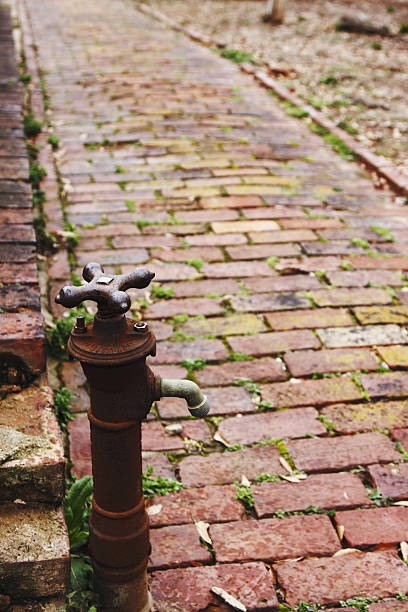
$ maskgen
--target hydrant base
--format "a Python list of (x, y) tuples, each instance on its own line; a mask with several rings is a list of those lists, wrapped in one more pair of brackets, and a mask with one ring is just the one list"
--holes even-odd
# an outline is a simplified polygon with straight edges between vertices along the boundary
[(126, 583), (110, 583), (95, 576), (94, 579), (94, 588), (100, 596), (100, 606), (97, 608), (103, 612), (152, 612), (153, 601), (149, 591), (147, 591), (147, 577), (143, 576), (139, 580)]

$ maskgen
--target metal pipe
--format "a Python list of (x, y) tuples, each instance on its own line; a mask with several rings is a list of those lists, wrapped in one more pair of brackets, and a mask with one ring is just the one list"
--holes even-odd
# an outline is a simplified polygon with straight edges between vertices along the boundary
[(160, 393), (161, 397), (176, 397), (183, 398), (187, 402), (188, 408), (192, 416), (197, 417), (204, 417), (208, 414), (210, 407), (207, 397), (203, 393), (197, 384), (189, 380), (185, 380), (160, 379)]

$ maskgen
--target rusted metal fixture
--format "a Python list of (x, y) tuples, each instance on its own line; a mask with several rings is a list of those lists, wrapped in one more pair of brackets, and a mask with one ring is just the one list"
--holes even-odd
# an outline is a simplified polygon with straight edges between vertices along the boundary
[(146, 513), (142, 489), (141, 422), (148, 414), (153, 402), (165, 396), (181, 397), (186, 399), (190, 412), (195, 416), (205, 416), (209, 410), (208, 401), (194, 382), (164, 380), (154, 374), (146, 363), (146, 357), (156, 354), (156, 339), (145, 322), (136, 322), (125, 315), (131, 304), (126, 289), (147, 287), (155, 275), (142, 267), (127, 275), (109, 276), (98, 263), (88, 263), (83, 270), (83, 278), (88, 282), (80, 287), (64, 286), (56, 297), (56, 302), (68, 308), (75, 307), (87, 299), (97, 302), (98, 310), (93, 321), (87, 324), (83, 316), (78, 317), (68, 343), (69, 353), (80, 361), (90, 387), (91, 405), (88, 413), (91, 429), (92, 467), (94, 480), (94, 494), (90, 524), (90, 546), (94, 575), (94, 588), (101, 596), (101, 610), (120, 612), (150, 612), (151, 602), (147, 586), (147, 564), (150, 551), (148, 517)]

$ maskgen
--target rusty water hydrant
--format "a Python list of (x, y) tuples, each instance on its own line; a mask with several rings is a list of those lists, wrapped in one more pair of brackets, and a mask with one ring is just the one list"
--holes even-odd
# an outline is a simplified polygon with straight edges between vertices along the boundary
[(146, 363), (146, 357), (156, 353), (156, 340), (146, 323), (135, 321), (124, 315), (132, 305), (126, 289), (147, 287), (155, 275), (142, 267), (129, 274), (116, 276), (106, 274), (98, 263), (88, 263), (83, 270), (83, 278), (88, 282), (84, 286), (63, 286), (55, 301), (69, 309), (88, 299), (97, 302), (98, 310), (93, 321), (86, 325), (84, 317), (78, 317), (68, 343), (69, 353), (80, 361), (90, 387), (91, 406), (88, 414), (91, 428), (92, 468), (94, 480), (94, 494), (90, 524), (90, 546), (94, 575), (94, 587), (101, 597), (101, 610), (120, 612), (150, 612), (151, 601), (147, 586), (147, 565), (150, 551), (148, 518), (145, 509), (142, 487), (141, 422), (147, 415), (153, 402), (167, 395), (185, 398), (192, 416), (205, 416), (209, 410), (207, 399), (196, 384), (187, 380), (165, 380), (154, 374)]

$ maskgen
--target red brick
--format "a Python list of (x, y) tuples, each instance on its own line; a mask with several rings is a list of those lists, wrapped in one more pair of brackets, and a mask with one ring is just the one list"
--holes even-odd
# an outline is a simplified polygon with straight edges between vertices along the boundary
[(310, 257), (311, 256), (294, 259), (286, 259), (276, 264), (275, 269), (277, 271), (284, 274), (294, 274), (316, 272), (323, 270), (336, 270), (341, 269), (342, 261), (339, 257), (333, 256), (320, 256)]
[(221, 209), (207, 210), (176, 211), (176, 218), (182, 220), (186, 222), (202, 222), (207, 223), (211, 221), (228, 221), (238, 219), (239, 215), (237, 211), (230, 209)]
[(231, 278), (235, 277), (239, 278), (255, 276), (268, 276), (276, 274), (271, 267), (265, 262), (260, 262), (238, 261), (236, 262), (230, 262), (211, 264), (205, 264), (202, 269), (202, 273), (209, 278)]
[(36, 260), (35, 259), (35, 249), (34, 245), (6, 244), (7, 243), (1, 244), (0, 242), (0, 263), (24, 263)]
[(36, 263), (20, 263), (18, 264), (8, 263), (6, 264), (0, 264), (0, 277), (3, 284), (21, 283), (22, 284), (37, 284), (38, 281)]
[(401, 464), (377, 465), (373, 465), (369, 466), (368, 471), (375, 487), (378, 488), (384, 497), (388, 497), (396, 499), (405, 499), (408, 495), (408, 464), (400, 463)]
[(210, 361), (225, 360), (228, 356), (226, 349), (220, 340), (200, 340), (188, 342), (160, 342), (157, 346), (157, 357), (148, 359), (151, 365), (177, 363), (187, 359), (194, 359), (201, 358)]
[(370, 304), (387, 304), (391, 302), (392, 298), (385, 290), (373, 288), (346, 289), (336, 289), (332, 289), (317, 291), (312, 291), (310, 294), (311, 299), (319, 306), (348, 306)]
[(353, 325), (354, 321), (346, 309), (320, 308), (321, 309), (304, 310), (274, 313), (266, 315), (267, 320), (271, 327), (276, 330), (311, 328), (323, 328), (328, 327)]
[(214, 315), (223, 313), (224, 311), (223, 307), (215, 300), (207, 298), (197, 298), (193, 299), (162, 300), (151, 305), (148, 309), (144, 311), (143, 315), (145, 319), (168, 318), (181, 314), (186, 314), (194, 316), (199, 315)]
[[(181, 239), (180, 239), (173, 235), (153, 236), (143, 235), (145, 236), (137, 235), (132, 235), (126, 236), (120, 235), (120, 231), (118, 236), (115, 231), (110, 231), (113, 236), (112, 243), (115, 249), (142, 248), (154, 248), (159, 246), (167, 251), (167, 247), (177, 247), (181, 246)], [(130, 224), (128, 225), (136, 230), (133, 234), (140, 234), (135, 225)], [(115, 227), (116, 223), (105, 227)]]
[(397, 297), (402, 303), (403, 304), (408, 305), (408, 292), (407, 290), (408, 288), (405, 288), (400, 291), (397, 292)]
[(324, 242), (316, 241), (314, 242), (307, 242), (301, 243), (302, 250), (306, 255), (313, 256), (324, 256), (339, 255), (343, 256), (357, 254), (360, 252), (364, 252), (363, 249), (352, 244), (348, 241), (336, 241)]
[(312, 380), (302, 381), (295, 379), (282, 383), (276, 383), (264, 386), (262, 390), (262, 399), (272, 402), (276, 408), (308, 405), (312, 404), (321, 405), (342, 401), (349, 401), (361, 399), (361, 393), (351, 379), (347, 377), (340, 377), (328, 379)]
[(150, 323), (150, 328), (152, 332), (155, 336), (158, 341), (168, 340), (173, 334), (173, 329), (172, 325), (159, 321), (155, 320)]
[(245, 244), (248, 242), (246, 236), (242, 234), (222, 234), (218, 235), (209, 233), (207, 234), (196, 235), (190, 236), (185, 236), (185, 239), (189, 245), (204, 246), (213, 246), (236, 245)]
[(273, 230), (278, 230), (279, 226), (274, 220), (239, 220), (237, 221), (217, 222), (211, 223), (211, 228), (214, 233), (219, 234), (242, 232), (243, 233)]
[(187, 373), (186, 369), (182, 367), (173, 365), (164, 365), (162, 366), (156, 365), (152, 368), (155, 373), (163, 378), (169, 378), (176, 379), (185, 378)]
[(340, 219), (330, 218), (317, 218), (313, 219), (309, 218), (303, 219), (284, 219), (280, 220), (281, 226), (286, 229), (318, 229), (339, 228), (343, 227), (343, 223)]
[(10, 285), (6, 286), (0, 287), (0, 309), (12, 312), (16, 312), (21, 309), (40, 310), (40, 292), (38, 286), (16, 285)]
[(0, 314), (1, 319), (0, 342), (0, 353), (7, 353), (12, 355), (21, 359), (30, 370), (37, 374), (45, 370), (45, 340), (43, 326), (43, 320), (41, 314), (36, 312), (28, 312), (26, 313), (6, 313)]
[(309, 241), (317, 240), (317, 236), (311, 231), (306, 229), (304, 230), (290, 230), (268, 231), (256, 233), (249, 233), (250, 238), (253, 243), (277, 243)]
[(371, 612), (408, 612), (408, 601), (403, 601), (395, 599), (393, 600), (385, 600), (381, 602), (370, 605), (368, 609)]
[(200, 386), (228, 385), (239, 379), (248, 378), (254, 381), (271, 381), (284, 380), (288, 377), (281, 360), (267, 357), (255, 360), (242, 362), (229, 362), (212, 366), (208, 366), (201, 370), (195, 371), (195, 378)]
[(408, 395), (408, 372), (389, 372), (391, 373), (371, 374), (361, 376), (361, 381), (365, 390), (366, 390), (370, 397), (374, 398), (381, 397), (396, 397)]
[(387, 323), (408, 324), (408, 305), (393, 305), (391, 306), (368, 306), (356, 308), (354, 310), (354, 314), (358, 321), (362, 325), (382, 323)]
[(350, 546), (365, 546), (397, 543), (408, 540), (408, 508), (400, 506), (387, 507), (368, 509), (345, 511), (338, 512), (335, 517), (336, 524), (344, 526), (344, 537)]
[(266, 445), (238, 451), (218, 453), (211, 453), (208, 457), (190, 456), (180, 462), (180, 479), (187, 486), (198, 487), (213, 484), (228, 484), (240, 479), (244, 473), (251, 481), (264, 472), (278, 474), (287, 474), (279, 461), (279, 453), (276, 447), (271, 445)]
[(356, 475), (345, 472), (344, 473), (322, 474), (311, 475), (306, 480), (302, 480), (297, 483), (280, 482), (272, 483), (264, 483), (253, 486), (253, 491), (256, 513), (259, 518), (271, 517), (277, 510), (296, 511), (304, 510), (309, 506), (316, 506), (324, 509), (339, 508), (344, 508), (371, 503), (366, 490), (360, 479)]
[(161, 506), (160, 512), (149, 515), (149, 522), (152, 527), (183, 524), (204, 521), (212, 523), (239, 520), (245, 518), (245, 512), (243, 506), (236, 498), (236, 488), (232, 486), (208, 486), (200, 488), (185, 489), (178, 492), (156, 497), (149, 501), (148, 505)]
[(152, 551), (149, 560), (150, 569), (180, 567), (193, 564), (203, 564), (211, 562), (211, 556), (209, 552), (200, 542), (199, 535), (195, 525), (179, 525), (154, 529), (150, 530), (150, 539), (152, 547)]
[(321, 287), (320, 283), (316, 277), (307, 275), (281, 275), (283, 276), (269, 277), (258, 277), (245, 279), (244, 283), (246, 288), (251, 291), (257, 293), (262, 293), (267, 291), (272, 292), (300, 291), (303, 290), (318, 289)]
[(144, 451), (178, 450), (184, 448), (184, 444), (181, 438), (177, 435), (171, 435), (167, 433), (161, 422), (149, 422), (142, 424), (142, 447)]
[(400, 441), (403, 446), (407, 449), (408, 449), (408, 428), (403, 428), (399, 429), (394, 429), (392, 433), (393, 437), (397, 440)]
[(170, 462), (165, 454), (148, 452), (142, 452), (142, 471), (145, 472), (151, 468), (153, 468), (153, 476), (162, 476), (166, 478), (176, 479), (175, 474), (174, 465)]
[(371, 433), (357, 434), (353, 436), (342, 436), (331, 438), (296, 440), (288, 442), (288, 448), (298, 469), (313, 472), (325, 470), (330, 471), (359, 466), (400, 460), (401, 456), (395, 449), (392, 443), (384, 434), (375, 432)]
[(228, 337), (228, 342), (234, 352), (242, 353), (257, 356), (271, 355), (285, 351), (306, 348), (319, 348), (320, 344), (316, 337), (309, 330), (301, 331), (273, 332), (270, 333), (256, 334), (249, 336)]
[(300, 208), (292, 207), (287, 207), (280, 205), (271, 206), (271, 205), (266, 207), (264, 206), (260, 208), (255, 208), (244, 211), (244, 217), (251, 219), (259, 219), (263, 218), (270, 219), (281, 219), (287, 217), (306, 217), (306, 213)]
[(210, 534), (218, 563), (256, 560), (273, 561), (301, 556), (324, 555), (329, 555), (335, 552), (340, 546), (337, 535), (328, 517), (320, 515), (312, 516), (298, 516), (282, 519), (265, 519), (257, 521), (250, 520), (210, 526)]
[(405, 565), (397, 556), (387, 553), (364, 553), (357, 552), (327, 559), (316, 559), (285, 562), (274, 566), (279, 583), (285, 592), (285, 599), (290, 606), (298, 605), (304, 600), (312, 603), (331, 604), (357, 596), (362, 597), (383, 597), (408, 592), (408, 569)]
[(205, 198), (207, 197), (201, 198), (201, 206), (204, 208), (239, 208), (258, 207), (264, 205), (262, 200), (259, 196), (245, 195), (240, 196), (214, 197)]
[[(60, 280), (65, 281), (70, 278), (71, 272), (70, 266), (68, 261), (67, 252), (64, 250), (60, 250), (57, 254), (53, 256), (49, 262), (48, 275), (50, 279), (56, 280)], [(88, 264), (88, 261), (84, 262)]]
[(264, 440), (269, 440), (281, 438), (298, 438), (312, 434), (317, 435), (326, 433), (326, 429), (317, 419), (318, 414), (316, 410), (312, 408), (302, 408), (300, 409), (290, 410), (268, 413), (233, 417), (235, 418), (226, 419), (220, 424), (219, 430), (223, 437), (231, 444), (250, 444)]
[(219, 608), (220, 600), (210, 592), (213, 586), (219, 586), (232, 595), (245, 606), (248, 612), (269, 612), (279, 605), (273, 588), (271, 575), (267, 568), (262, 563), (247, 563), (245, 564), (229, 564), (204, 567), (198, 567), (154, 572), (151, 586), (151, 590), (157, 612), (169, 612), (171, 606), (176, 604), (178, 612), (200, 612), (212, 609), (216, 612), (227, 609), (222, 604)]
[(364, 255), (358, 256), (348, 257), (348, 261), (352, 264), (353, 268), (358, 269), (399, 270), (408, 270), (408, 257), (372, 257)]
[(72, 472), (79, 478), (85, 475), (91, 474), (91, 459), (90, 436), (90, 429), (87, 415), (81, 415), (69, 422), (68, 427), (70, 446), (70, 457), (72, 464)]
[(301, 308), (306, 308), (310, 307), (310, 301), (301, 293), (291, 293), (283, 292), (281, 293), (258, 293), (254, 295), (233, 296), (230, 301), (232, 306), (236, 311), (253, 312), (261, 312), (287, 310), (295, 310)]
[(173, 262), (186, 262), (191, 259), (197, 258), (206, 261), (224, 261), (224, 256), (221, 250), (216, 247), (191, 247), (187, 249), (172, 249), (174, 250), (166, 249), (152, 249), (151, 254), (154, 257), (164, 261)]
[[(146, 262), (149, 258), (148, 253), (145, 249), (139, 248), (141, 249), (127, 249), (109, 250), (109, 249), (92, 252), (92, 259), (104, 265), (113, 265), (128, 264), (137, 265)], [(77, 262), (79, 266), (84, 266), (89, 262), (90, 254), (87, 252), (76, 251)]]
[[(250, 412), (256, 411), (256, 407), (252, 400), (250, 395), (246, 389), (242, 387), (223, 387), (225, 388), (202, 389), (206, 395), (211, 406), (211, 415), (232, 414)], [(175, 418), (188, 416), (187, 407), (186, 403), (183, 399), (175, 398), (163, 398), (158, 404), (159, 413), (162, 418)]]
[[(199, 275), (198, 271), (190, 265), (177, 263), (162, 263), (156, 262), (154, 263), (149, 263), (147, 267), (150, 271), (155, 273), (155, 281), (160, 282), (183, 280), (189, 280), (197, 278)], [(134, 265), (130, 266), (121, 266), (121, 271), (125, 274), (134, 270)]]
[(237, 281), (226, 279), (218, 280), (213, 279), (209, 280), (203, 280), (179, 282), (171, 286), (174, 291), (174, 296), (178, 298), (187, 297), (198, 297), (212, 295), (217, 295), (232, 294), (240, 292), (242, 290)]
[[(212, 436), (207, 424), (204, 420), (188, 420), (179, 422), (180, 425), (182, 425), (182, 430), (181, 435), (185, 438), (190, 438), (188, 439), (202, 442), (207, 445), (211, 445), (213, 441)], [(187, 443), (188, 446), (188, 440)]]
[(401, 276), (398, 272), (383, 270), (361, 270), (357, 271), (329, 271), (327, 274), (328, 279), (332, 285), (340, 287), (362, 287), (370, 285), (379, 285), (400, 286), (402, 283)]
[(338, 404), (326, 407), (322, 410), (322, 414), (332, 421), (337, 432), (345, 434), (368, 431), (375, 429), (391, 429), (394, 427), (398, 427), (408, 426), (408, 416), (405, 401), (399, 402), (372, 402), (361, 404)]
[(227, 247), (226, 251), (231, 259), (235, 260), (244, 259), (264, 259), (273, 256), (286, 257), (297, 256), (300, 252), (300, 248), (297, 244), (287, 243), (286, 244), (276, 245), (278, 244), (270, 245), (252, 245), (236, 247)]
[(285, 362), (293, 376), (307, 376), (314, 373), (339, 372), (346, 372), (358, 370), (371, 370), (379, 368), (379, 363), (373, 353), (366, 349), (334, 349), (332, 350), (308, 351), (301, 351), (286, 353), (284, 357)]

